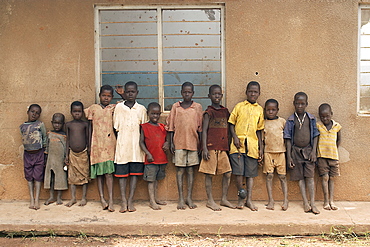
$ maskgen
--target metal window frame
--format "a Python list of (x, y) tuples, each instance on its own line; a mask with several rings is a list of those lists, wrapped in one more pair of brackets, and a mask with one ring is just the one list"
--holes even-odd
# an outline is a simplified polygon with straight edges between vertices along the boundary
[(158, 47), (158, 100), (161, 105), (163, 112), (164, 110), (164, 92), (163, 69), (163, 47), (162, 38), (163, 34), (162, 25), (162, 10), (171, 9), (187, 9), (191, 10), (202, 9), (220, 9), (220, 28), (221, 32), (220, 36), (221, 42), (221, 86), (224, 95), (223, 102), (226, 102), (226, 89), (225, 85), (226, 79), (225, 56), (225, 28), (224, 24), (225, 18), (225, 5), (221, 3), (220, 4), (186, 5), (159, 5), (161, 6), (153, 5), (108, 5), (104, 4), (94, 5), (94, 38), (95, 60), (95, 96), (96, 102), (99, 102), (99, 93), (102, 82), (101, 67), (100, 30), (100, 10), (157, 10), (157, 15)]

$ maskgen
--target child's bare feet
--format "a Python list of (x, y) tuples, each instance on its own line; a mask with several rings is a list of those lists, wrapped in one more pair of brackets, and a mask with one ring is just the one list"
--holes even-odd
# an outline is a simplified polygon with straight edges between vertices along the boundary
[(156, 200), (156, 204), (161, 205), (166, 205), (168, 204), (164, 201)]
[(186, 205), (184, 201), (184, 199), (183, 201), (182, 199), (178, 201), (177, 209), (180, 210), (185, 210), (186, 209)]
[(34, 200), (31, 200), (30, 202), (29, 209), (35, 209), (35, 204)]
[(244, 199), (243, 199), (239, 197), (238, 199), (238, 203), (236, 207), (238, 209), (243, 209), (244, 207)]
[(107, 210), (109, 206), (107, 202), (106, 203), (105, 199), (101, 199), (101, 203), (102, 207), (103, 210)]
[(44, 205), (48, 205), (54, 203), (55, 202), (55, 198), (53, 197), (51, 197), (48, 199), (47, 200), (44, 204)]
[(57, 199), (56, 205), (63, 205), (63, 203), (62, 199)]
[(270, 200), (266, 206), (266, 209), (270, 210), (274, 210), (274, 202), (272, 199), (271, 202)]
[(289, 201), (287, 200), (285, 201), (284, 201), (282, 206), (281, 207), (283, 211), (286, 211), (287, 210), (289, 205)]
[(332, 201), (330, 204), (331, 209), (334, 210), (338, 210), (339, 209)]
[(125, 201), (124, 203), (123, 201), (121, 207), (119, 211), (120, 213), (124, 213), (127, 212), (128, 208), (127, 207), (127, 202)]
[(248, 199), (245, 205), (246, 207), (250, 208), (251, 211), (258, 211), (258, 207), (255, 206), (252, 202), (253, 201), (248, 201)]
[(220, 205), (226, 207), (228, 207), (234, 209), (236, 208), (236, 206), (232, 204), (227, 200), (221, 200)]
[(136, 210), (136, 209), (131, 201), (130, 203), (129, 201), (128, 205), (127, 209), (128, 207), (128, 212), (135, 212)]
[(39, 201), (35, 201), (34, 209), (36, 210), (40, 209), (40, 206)]
[(206, 206), (214, 211), (221, 211), (221, 208), (213, 201), (207, 201), (207, 202)]
[(70, 207), (77, 203), (76, 199), (73, 199), (71, 200), (64, 206), (69, 207)]
[(331, 210), (331, 208), (328, 202), (324, 202), (323, 207), (325, 210)]
[(150, 203), (150, 207), (154, 210), (161, 210), (161, 208), (158, 204), (154, 202), (155, 203)]
[(79, 206), (85, 206), (87, 203), (86, 199), (82, 199), (78, 205)]
[(194, 209), (197, 208), (197, 205), (193, 203), (192, 199), (188, 198), (186, 201), (186, 203), (190, 209)]
[(316, 214), (320, 214), (320, 212), (315, 205), (312, 205), (311, 208), (312, 213)]
[(308, 204), (304, 203), (303, 202), (304, 212), (309, 213), (307, 212), (311, 212), (311, 206), (307, 203)]
[(108, 211), (110, 212), (114, 212), (115, 211), (114, 207), (114, 203), (113, 200), (110, 200), (108, 206)]

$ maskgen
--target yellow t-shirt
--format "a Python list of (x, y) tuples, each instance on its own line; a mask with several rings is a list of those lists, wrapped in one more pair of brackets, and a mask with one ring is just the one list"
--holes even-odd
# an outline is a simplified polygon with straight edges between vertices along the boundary
[[(241, 145), (240, 152), (245, 154), (245, 139), (247, 139), (247, 147), (248, 151), (247, 155), (253, 158), (258, 159), (259, 155), (258, 148), (258, 140), (256, 132), (264, 129), (264, 121), (263, 108), (257, 103), (252, 104), (245, 100), (245, 101), (238, 103), (234, 108), (229, 118), (228, 122), (234, 125), (236, 134), (240, 141)], [(230, 154), (238, 153), (238, 151), (232, 140), (230, 148)]]
[(341, 125), (333, 120), (332, 119), (333, 124), (331, 129), (329, 131), (322, 122), (318, 122), (317, 125), (317, 129), (319, 130), (320, 134), (318, 140), (317, 157), (327, 158), (337, 160), (339, 160), (338, 150), (336, 142), (337, 140), (337, 133), (342, 129)]

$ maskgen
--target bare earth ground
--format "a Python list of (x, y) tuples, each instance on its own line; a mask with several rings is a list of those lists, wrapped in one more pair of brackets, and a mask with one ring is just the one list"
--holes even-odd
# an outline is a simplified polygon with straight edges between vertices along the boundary
[(235, 236), (177, 236), (173, 235), (159, 236), (143, 236), (137, 237), (133, 236), (123, 237), (89, 237), (83, 234), (76, 237), (64, 237), (54, 236), (40, 237), (31, 235), (20, 237), (15, 237), (10, 234), (5, 237), (0, 237), (0, 246), (25, 246), (36, 247), (51, 246), (55, 247), (64, 246), (136, 246), (140, 247), (149, 246), (177, 247), (200, 246), (251, 246), (255, 247), (262, 246), (320, 246), (370, 246), (370, 236), (364, 236), (359, 237), (353, 236), (352, 237), (336, 235), (306, 236), (273, 237), (259, 236), (249, 237)]

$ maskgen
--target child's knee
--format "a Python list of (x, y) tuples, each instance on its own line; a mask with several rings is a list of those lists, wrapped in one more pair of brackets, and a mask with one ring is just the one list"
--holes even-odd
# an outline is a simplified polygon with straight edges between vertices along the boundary
[(286, 179), (286, 175), (282, 174), (278, 174), (279, 179), (283, 181), (287, 180)]
[(328, 173), (321, 175), (323, 181), (328, 182), (330, 177), (329, 177)]
[(272, 174), (274, 173), (267, 173), (266, 178), (268, 180), (272, 180), (274, 175)]

